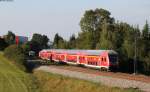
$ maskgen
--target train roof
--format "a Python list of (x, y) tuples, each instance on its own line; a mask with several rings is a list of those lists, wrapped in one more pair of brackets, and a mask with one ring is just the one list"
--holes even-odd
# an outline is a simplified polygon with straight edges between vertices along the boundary
[(58, 53), (64, 53), (73, 54), (77, 54), (90, 55), (100, 55), (105, 52), (106, 52), (110, 55), (117, 55), (118, 53), (116, 51), (112, 50), (80, 50), (74, 49), (70, 50), (66, 49), (45, 49), (41, 51), (50, 51)]

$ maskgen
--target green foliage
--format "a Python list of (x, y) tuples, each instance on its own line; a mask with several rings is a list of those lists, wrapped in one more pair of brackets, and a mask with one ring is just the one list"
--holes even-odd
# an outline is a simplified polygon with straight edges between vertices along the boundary
[(11, 62), (13, 61), (10, 61), (4, 57), (2, 53), (0, 53), (0, 92), (39, 92), (37, 86), (36, 80), (33, 76), (26, 73), (22, 71)]
[(142, 31), (142, 35), (145, 39), (146, 38), (149, 36), (150, 32), (148, 21), (147, 20)]
[[(133, 65), (135, 54), (135, 46), (136, 48), (136, 52), (137, 68), (138, 72), (148, 74), (150, 70), (150, 59), (149, 55), (150, 51), (150, 31), (148, 21), (146, 21), (146, 22), (142, 31), (142, 33), (138, 27), (134, 27), (126, 23), (120, 22), (115, 22), (115, 19), (111, 17), (110, 18), (111, 14), (109, 11), (102, 9), (98, 9), (94, 10), (91, 10), (85, 11), (85, 13), (80, 22), (81, 31), (75, 41), (76, 45), (77, 46), (72, 48), (85, 49), (112, 49), (116, 50), (119, 54), (120, 68), (121, 71), (128, 72), (133, 72)], [(72, 44), (69, 44), (70, 46), (71, 48)], [(136, 45), (135, 42), (135, 38), (136, 40)], [(71, 41), (67, 42), (70, 43), (71, 43)]]
[(135, 44), (133, 35), (136, 33), (132, 32), (135, 30), (130, 30), (132, 31), (127, 31), (125, 35), (124, 41), (122, 47), (126, 53), (126, 54), (128, 57), (129, 58), (133, 58), (134, 56), (134, 50)]
[[(107, 30), (108, 26), (105, 24), (109, 24), (110, 26), (108, 27), (111, 27), (111, 25), (114, 21), (115, 20), (111, 17), (110, 16), (110, 12), (106, 10), (102, 9), (96, 9), (94, 10), (90, 10), (86, 11), (80, 22), (80, 26), (82, 31), (83, 32), (79, 33), (79, 38), (78, 36), (77, 40), (78, 38), (77, 43), (79, 46), (77, 46), (77, 48), (86, 49), (95, 49), (95, 48), (99, 49), (101, 48), (105, 49), (108, 48), (104, 46), (111, 44), (108, 40), (109, 39), (105, 39), (108, 37), (107, 34), (108, 33)], [(104, 34), (106, 35), (103, 35)], [(104, 37), (101, 37), (102, 36)], [(104, 41), (101, 41), (102, 40)]]
[(76, 39), (74, 33), (70, 38), (68, 44), (70, 47), (68, 48), (72, 49), (76, 48)]
[(69, 43), (66, 42), (68, 41), (65, 41), (61, 36), (60, 37), (58, 33), (56, 33), (54, 38), (53, 47), (53, 48), (58, 49), (58, 48), (61, 49), (65, 49), (69, 48)]
[(58, 35), (60, 34), (56, 33), (54, 39), (53, 46), (54, 48), (58, 48), (59, 46), (60, 41), (63, 41), (63, 38)]
[[(102, 32), (100, 34), (100, 38), (99, 42), (97, 46), (97, 48), (106, 49), (113, 49), (112, 39), (113, 41), (112, 37), (113, 35), (112, 31), (114, 31), (110, 29), (112, 29), (110, 25), (111, 24), (108, 24), (106, 20), (105, 20), (102, 27)], [(114, 40), (115, 40), (115, 39), (114, 38)]]
[(77, 39), (77, 48), (80, 49), (94, 49), (95, 47), (94, 35), (92, 31), (86, 32), (88, 31), (80, 33), (78, 38)]
[(25, 62), (25, 53), (24, 55), (23, 50), (20, 46), (16, 45), (11, 45), (7, 47), (4, 51), (4, 56), (6, 57), (15, 63), (20, 69), (25, 70), (24, 64)]
[(102, 24), (106, 19), (107, 23), (112, 23), (113, 22), (113, 18), (110, 17), (110, 12), (106, 10), (102, 9), (95, 9), (97, 10), (92, 11), (94, 10), (90, 10), (86, 11), (80, 22), (81, 29), (83, 32), (86, 31), (94, 31), (99, 30), (100, 31)]
[(35, 51), (36, 53), (37, 54), (40, 50), (48, 48), (48, 42), (49, 40), (47, 36), (45, 35), (43, 35), (35, 33), (34, 35), (33, 33), (33, 36), (30, 42), (30, 46), (31, 50)]
[(0, 38), (0, 51), (4, 50), (8, 45), (3, 38)]
[(23, 52), (27, 57), (28, 55), (30, 50), (31, 50), (29, 41), (28, 43), (25, 43), (21, 45), (21, 47), (23, 51)]
[(140, 39), (140, 43), (142, 43), (142, 45), (140, 45), (140, 50), (139, 48), (140, 56), (139, 57), (142, 62), (143, 66), (142, 72), (147, 74), (150, 75), (150, 31), (148, 22), (147, 20), (142, 31), (142, 38)]
[[(146, 21), (146, 22), (142, 31), (142, 33), (138, 27), (134, 27), (126, 23), (122, 22), (115, 22), (115, 19), (112, 17), (110, 12), (104, 9), (97, 9), (93, 10), (87, 10), (81, 19), (80, 24), (81, 30), (82, 31), (78, 33), (78, 37), (76, 39), (74, 35), (71, 36), (68, 42), (64, 40), (61, 36), (58, 35), (58, 33), (55, 35), (54, 40), (53, 47), (57, 49), (66, 49), (64, 48), (71, 49), (111, 49), (115, 50), (119, 53), (120, 69), (122, 72), (128, 72), (132, 73), (134, 68), (133, 63), (134, 63), (135, 55), (135, 47), (136, 49), (136, 60), (138, 65), (137, 66), (137, 71), (140, 73), (150, 74), (149, 72), (150, 70), (150, 55), (149, 57), (150, 49), (150, 31), (148, 21)], [(135, 44), (135, 40), (136, 38), (136, 42)]]
[(15, 44), (15, 34), (13, 32), (9, 31), (8, 32), (7, 34), (4, 38), (6, 43), (10, 45), (13, 44)]
[(44, 48), (43, 49), (48, 47), (48, 42), (49, 40), (47, 36), (45, 35), (43, 35), (35, 33), (34, 35), (33, 33), (33, 36), (31, 40), (31, 42), (36, 42), (42, 47), (40, 48)]

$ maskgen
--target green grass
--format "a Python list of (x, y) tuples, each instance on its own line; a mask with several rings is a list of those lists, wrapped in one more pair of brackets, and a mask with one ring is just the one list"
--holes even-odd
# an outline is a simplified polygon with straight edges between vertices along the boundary
[(56, 75), (54, 74), (48, 73), (41, 71), (38, 71), (34, 72), (34, 77), (35, 75), (37, 79), (41, 88), (41, 91), (44, 92), (141, 92), (141, 91), (133, 89), (132, 88), (128, 89), (114, 88), (105, 86), (100, 84), (87, 81), (83, 80), (81, 80), (73, 78), (65, 77), (60, 75)]
[(17, 67), (10, 61), (8, 60), (4, 57), (2, 52), (0, 52), (0, 92), (36, 92), (38, 91), (35, 85), (34, 86), (33, 76), (22, 71)]

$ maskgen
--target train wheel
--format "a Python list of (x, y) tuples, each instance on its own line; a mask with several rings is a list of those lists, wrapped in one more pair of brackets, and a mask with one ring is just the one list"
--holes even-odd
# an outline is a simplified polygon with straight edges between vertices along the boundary
[(100, 71), (107, 71), (108, 73), (108, 69), (104, 67), (102, 67), (101, 66)]

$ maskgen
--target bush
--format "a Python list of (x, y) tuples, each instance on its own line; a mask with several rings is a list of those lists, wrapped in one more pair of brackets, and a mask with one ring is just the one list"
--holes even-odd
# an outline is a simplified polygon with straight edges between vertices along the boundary
[(12, 63), (15, 63), (20, 69), (25, 70), (24, 63), (25, 65), (25, 53), (24, 55), (23, 50), (20, 46), (16, 45), (11, 45), (7, 47), (4, 51), (4, 56), (12, 61), (14, 62)]
[(5, 41), (4, 39), (0, 38), (0, 51), (3, 51), (8, 45)]

